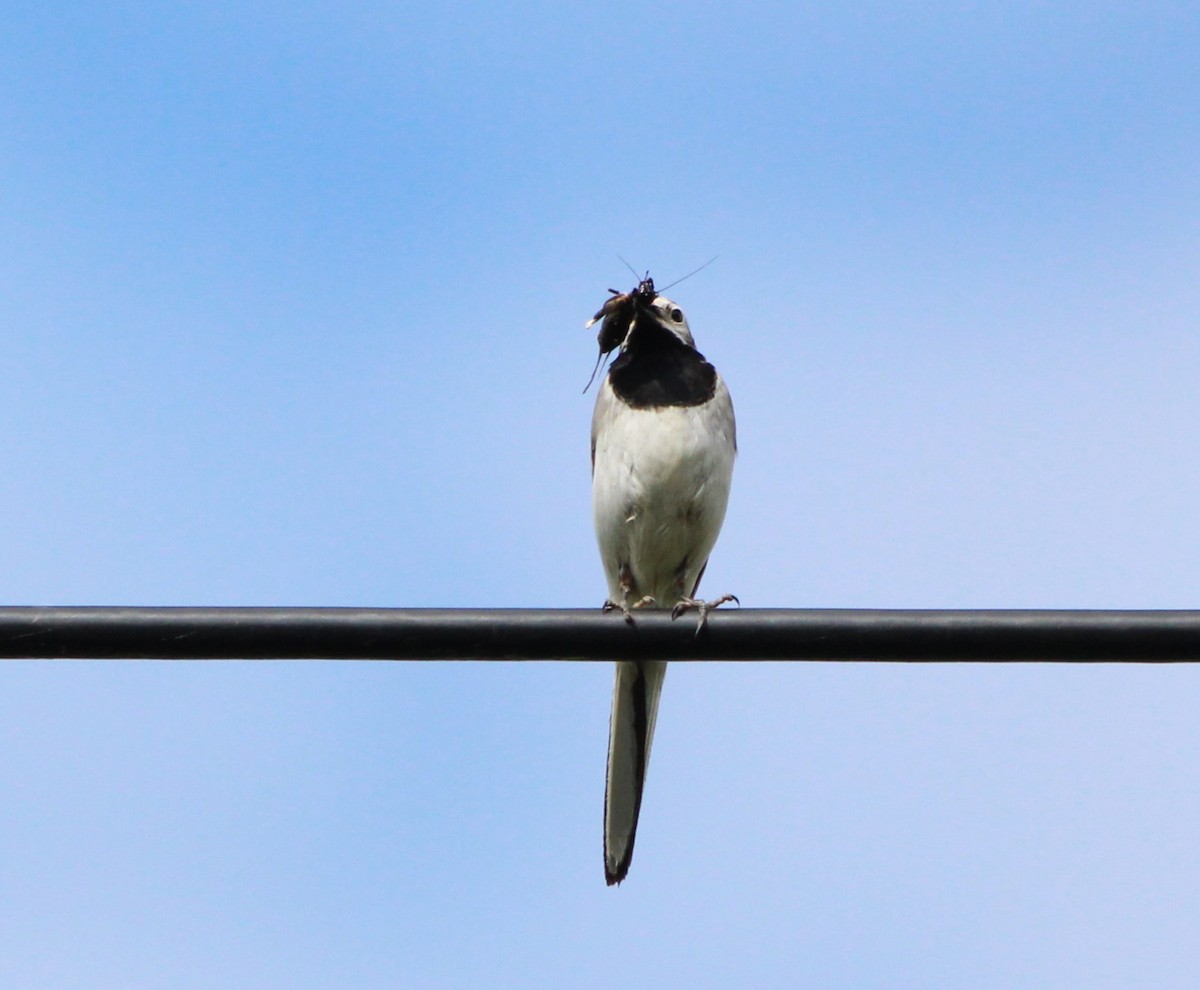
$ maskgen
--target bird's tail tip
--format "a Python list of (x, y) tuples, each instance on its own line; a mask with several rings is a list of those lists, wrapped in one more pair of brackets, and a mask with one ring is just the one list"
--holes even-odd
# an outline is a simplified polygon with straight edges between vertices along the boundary
[(609, 858), (606, 851), (605, 862), (605, 873), (606, 885), (610, 887), (619, 885), (627, 876), (630, 865), (631, 857), (628, 855), (619, 862), (614, 865)]

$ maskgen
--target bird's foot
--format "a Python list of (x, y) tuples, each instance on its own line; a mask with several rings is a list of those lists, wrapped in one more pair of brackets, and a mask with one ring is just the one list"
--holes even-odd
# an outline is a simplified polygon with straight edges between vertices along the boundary
[(673, 620), (692, 610), (696, 610), (699, 614), (699, 619), (696, 631), (697, 636), (706, 627), (708, 612), (730, 601), (737, 603), (740, 608), (740, 601), (735, 595), (726, 594), (712, 601), (707, 601), (691, 598), (685, 598), (676, 603), (672, 610), (671, 616)]
[(656, 602), (652, 596), (645, 596), (631, 606), (623, 600), (619, 602), (615, 602), (610, 599), (605, 601), (602, 611), (607, 612), (619, 609), (622, 613), (626, 622), (631, 625), (634, 624), (634, 619), (632, 614), (632, 610), (655, 606)]

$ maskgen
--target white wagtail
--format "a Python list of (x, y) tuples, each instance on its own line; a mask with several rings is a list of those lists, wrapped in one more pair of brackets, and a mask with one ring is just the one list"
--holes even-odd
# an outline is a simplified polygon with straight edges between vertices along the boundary
[[(621, 347), (599, 390), (591, 430), (594, 523), (609, 590), (605, 609), (619, 609), (630, 623), (632, 608), (671, 608), (673, 617), (695, 608), (703, 627), (708, 609), (733, 599), (733, 595), (705, 603), (694, 596), (725, 516), (736, 449), (735, 422), (729, 391), (714, 367), (697, 351), (684, 314), (674, 302), (658, 293), (648, 276), (630, 293), (614, 293), (587, 325), (604, 318), (598, 336), (602, 356)], [(618, 661), (611, 715), (604, 818), (605, 875), (609, 886), (624, 879), (630, 866), (658, 704), (666, 669), (666, 661)]]

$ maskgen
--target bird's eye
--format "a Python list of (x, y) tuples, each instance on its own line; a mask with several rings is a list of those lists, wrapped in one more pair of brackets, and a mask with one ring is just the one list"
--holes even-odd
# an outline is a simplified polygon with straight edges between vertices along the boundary
[(683, 321), (683, 315), (681, 309), (677, 308), (672, 308), (670, 315), (674, 322), (679, 323)]

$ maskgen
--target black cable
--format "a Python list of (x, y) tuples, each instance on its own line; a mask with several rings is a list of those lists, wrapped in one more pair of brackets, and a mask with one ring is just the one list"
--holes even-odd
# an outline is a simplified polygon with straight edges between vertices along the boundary
[(421, 609), (56, 606), (48, 607), (0, 607), (0, 658), (162, 659), (612, 660), (616, 659), (913, 662), (1192, 662), (1200, 660), (1200, 611), (721, 609), (710, 614), (707, 626), (698, 636), (694, 612), (672, 621), (666, 612), (641, 611), (630, 626), (619, 613), (588, 609)]

